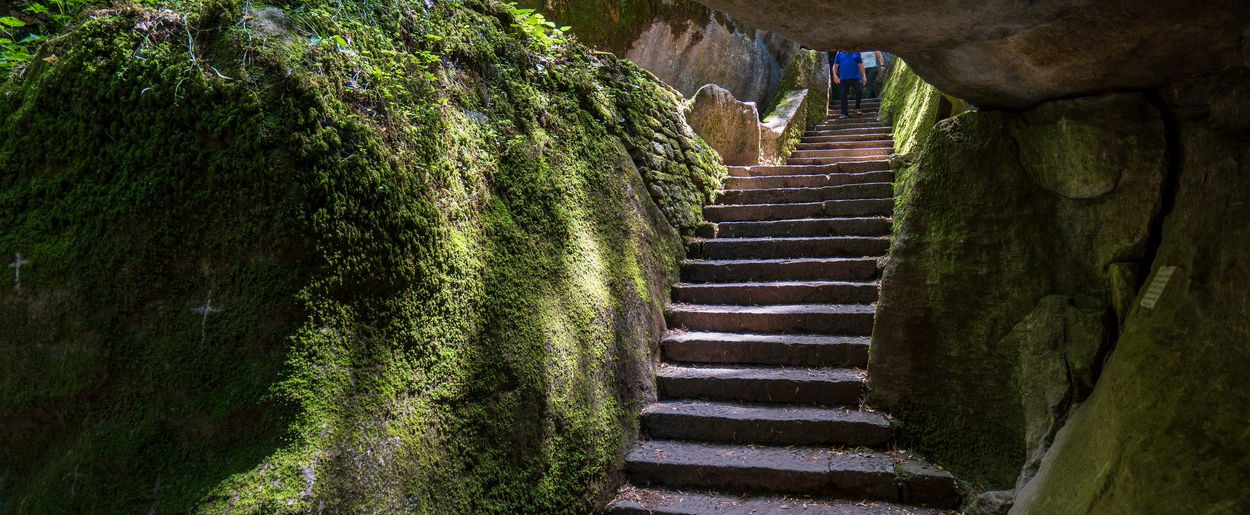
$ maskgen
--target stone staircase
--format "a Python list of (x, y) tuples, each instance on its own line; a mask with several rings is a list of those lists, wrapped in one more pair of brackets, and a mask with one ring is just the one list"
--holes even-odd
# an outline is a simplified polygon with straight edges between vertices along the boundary
[(877, 102), (866, 102), (864, 116), (829, 121), (809, 131), (785, 166), (732, 167), (719, 203), (704, 211), (716, 228), (692, 243), (667, 321), (671, 330), (662, 343), (663, 361), (657, 375), (659, 401), (642, 411), (643, 439), (627, 458), (628, 484), (606, 511), (615, 514), (650, 513), (919, 513), (955, 507), (961, 498), (952, 475), (892, 447), (893, 429), (888, 419), (861, 406), (878, 288), (878, 260), (888, 249), (893, 206), (892, 175), (887, 161), (894, 145), (889, 130), (876, 121)]

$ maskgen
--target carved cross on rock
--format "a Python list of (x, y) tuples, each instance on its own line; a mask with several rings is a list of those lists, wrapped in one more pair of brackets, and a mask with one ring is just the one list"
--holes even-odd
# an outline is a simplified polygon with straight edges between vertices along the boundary
[(29, 259), (24, 259), (20, 253), (21, 252), (15, 252), (15, 260), (7, 266), (14, 269), (14, 290), (21, 291), (20, 274), (21, 267), (30, 263)]
[(203, 305), (192, 309), (192, 312), (201, 315), (201, 342), (204, 342), (206, 338), (206, 326), (208, 315), (221, 312), (222, 310), (212, 305), (211, 298), (213, 291), (209, 290)]

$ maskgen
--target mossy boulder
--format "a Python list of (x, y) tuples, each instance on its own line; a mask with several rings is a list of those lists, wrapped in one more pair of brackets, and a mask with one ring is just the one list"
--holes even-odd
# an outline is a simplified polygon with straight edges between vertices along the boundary
[[(1229, 112), (1219, 116), (1235, 119), (1240, 128), (1221, 127), (1206, 115), (1180, 122), (1177, 131), (1180, 156), (1174, 205), (1162, 222), (1158, 246), (1141, 291), (1129, 306), (1121, 333), (1092, 394), (1076, 411), (1056, 437), (1034, 480), (1018, 493), (1015, 513), (1236, 513), (1250, 505), (1250, 492), (1243, 486), (1250, 475), (1250, 447), (1245, 420), (1250, 420), (1250, 392), (1245, 381), (1250, 365), (1250, 322), (1246, 316), (1250, 271), (1244, 265), (1246, 249), (1250, 248), (1250, 230), (1245, 223), (1250, 211), (1243, 192), (1250, 190), (1250, 155), (1244, 144), (1250, 132), (1241, 113)], [(1171, 267), (1174, 273), (1150, 306), (1142, 304), (1164, 267)], [(1179, 102), (1192, 102), (1193, 92), (1185, 91)]]
[(700, 89), (689, 102), (686, 113), (687, 119), (692, 128), (713, 148), (717, 151), (726, 165), (749, 166), (760, 164), (761, 150), (761, 126), (756, 106), (752, 103), (738, 101), (731, 92), (714, 84), (708, 84)]
[[(1057, 102), (1044, 108), (1044, 113), (968, 112), (938, 124), (904, 174), (895, 240), (886, 262), (870, 360), (871, 403), (901, 417), (905, 434), (922, 450), (964, 478), (995, 489), (1012, 487), (1029, 457), (1039, 455), (1073, 404), (1082, 400), (1098, 375), (1102, 344), (1115, 329), (1110, 265), (1147, 259), (1151, 224), (1161, 208), (1166, 161), (1160, 151), (1128, 153), (1115, 189), (1094, 199), (1071, 199), (1038, 180), (1023, 163), (1021, 148), (1056, 149), (1028, 140), (1064, 131), (1061, 120), (1085, 119), (1084, 129), (1105, 138), (1129, 138), (1166, 147), (1162, 115), (1141, 95), (1114, 95), (1087, 100)], [(1039, 151), (1029, 159), (1050, 158), (1052, 167), (1083, 160), (1055, 151)], [(1068, 151), (1102, 152), (1094, 145), (1063, 147)]]
[(70, 32), (51, 39), (23, 74), (0, 88), (0, 252), (22, 256), (0, 296), (0, 511), (38, 513), (133, 512), (587, 512), (613, 493), (612, 479), (636, 430), (635, 410), (652, 396), (651, 365), (670, 279), (684, 250), (679, 232), (693, 230), (726, 170), (684, 122), (676, 94), (633, 66), (557, 36), (527, 32), (507, 5), (487, 0), (456, 2), (308, 2), (284, 11), (292, 24), (273, 32), (239, 1), (180, 11), (127, 7), (86, 12)]

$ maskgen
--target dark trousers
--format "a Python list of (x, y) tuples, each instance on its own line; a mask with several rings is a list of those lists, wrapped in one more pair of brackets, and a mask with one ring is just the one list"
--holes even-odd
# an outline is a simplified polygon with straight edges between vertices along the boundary
[(855, 108), (860, 109), (863, 93), (862, 83), (861, 79), (842, 79), (839, 85), (840, 90), (841, 108), (841, 113), (846, 116), (849, 116), (848, 102), (850, 90), (854, 90), (855, 94), (856, 104)]

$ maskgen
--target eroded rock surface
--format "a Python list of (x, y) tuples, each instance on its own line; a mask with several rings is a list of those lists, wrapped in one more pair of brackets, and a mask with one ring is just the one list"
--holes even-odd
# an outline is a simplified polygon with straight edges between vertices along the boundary
[(1106, 2), (1083, 0), (1036, 2), (1021, 0), (976, 0), (961, 2), (934, 2), (926, 0), (779, 0), (767, 3), (767, 9), (754, 0), (698, 0), (703, 4), (822, 51), (843, 47), (888, 49), (903, 56), (922, 76), (943, 90), (983, 107), (1025, 107), (1050, 99), (1131, 88), (1157, 87), (1198, 74), (1250, 65), (1250, 38), (1246, 34), (1250, 11), (1241, 0), (1217, 0), (1183, 4), (1162, 0), (1117, 0)]
[(1094, 199), (1073, 199), (1053, 191), (1055, 185), (1035, 179), (1023, 162), (1035, 169), (1064, 167), (1068, 163), (1086, 163), (1083, 154), (1099, 155), (1102, 147), (1075, 145), (1060, 152), (1041, 150), (1023, 160), (1024, 148), (1045, 146), (1034, 138), (1050, 138), (1082, 113), (1107, 111), (1108, 128), (1094, 129), (1106, 138), (1126, 134), (1141, 141), (1164, 142), (1162, 117), (1140, 94), (1081, 101), (1059, 101), (1031, 113), (973, 112), (939, 124), (915, 163), (902, 173), (900, 190), (909, 191), (899, 212), (898, 235), (885, 270), (870, 367), (874, 388), (870, 401), (904, 419), (931, 447), (925, 447), (967, 479), (1009, 488), (1030, 456), (1038, 456), (1073, 402), (1081, 401), (1092, 383), (1104, 335), (1112, 320), (1110, 264), (1145, 259), (1151, 224), (1160, 209), (1166, 164), (1162, 151), (1120, 154), (1122, 173), (1114, 189)]
[(687, 121), (694, 130), (698, 134), (719, 153), (726, 165), (754, 165), (760, 163), (761, 131), (758, 112), (754, 103), (742, 102), (736, 99), (730, 91), (713, 84), (707, 84), (696, 93), (687, 110)]

